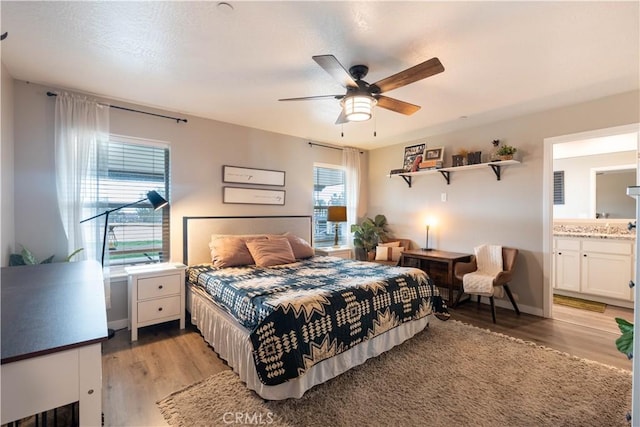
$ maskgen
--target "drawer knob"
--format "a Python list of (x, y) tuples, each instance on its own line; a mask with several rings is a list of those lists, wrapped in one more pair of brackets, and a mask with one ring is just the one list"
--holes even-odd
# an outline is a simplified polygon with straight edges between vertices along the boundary
[(94, 393), (94, 390), (93, 389), (89, 389), (87, 393), (90, 395)]
[(587, 254), (583, 254), (583, 257), (587, 257)]
[(628, 284), (629, 288), (632, 288), (636, 285), (635, 284), (631, 279)]
[(163, 285), (159, 285), (158, 288), (159, 289), (163, 289)]
[(627, 228), (630, 232), (633, 228), (636, 228), (636, 223), (629, 222), (627, 226)]
[(163, 309), (164, 308), (160, 307), (159, 306), (158, 311), (162, 311)]

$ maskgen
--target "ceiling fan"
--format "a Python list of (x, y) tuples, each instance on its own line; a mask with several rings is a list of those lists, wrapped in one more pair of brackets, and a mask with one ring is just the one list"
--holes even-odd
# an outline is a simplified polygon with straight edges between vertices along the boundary
[(355, 65), (349, 68), (348, 72), (333, 55), (318, 55), (312, 57), (314, 61), (346, 88), (346, 93), (337, 95), (326, 95), (279, 99), (279, 101), (292, 101), (325, 99), (332, 98), (341, 100), (342, 110), (335, 124), (340, 124), (352, 121), (364, 121), (370, 119), (373, 106), (377, 106), (406, 115), (411, 115), (422, 107), (415, 105), (382, 95), (382, 94), (436, 74), (443, 72), (444, 68), (439, 59), (435, 57), (398, 73), (371, 84), (361, 79), (367, 75), (369, 68), (364, 65)]

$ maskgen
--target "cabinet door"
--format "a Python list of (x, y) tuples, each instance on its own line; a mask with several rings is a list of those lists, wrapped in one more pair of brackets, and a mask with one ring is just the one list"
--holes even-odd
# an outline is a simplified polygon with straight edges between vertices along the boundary
[(555, 288), (560, 289), (580, 292), (580, 253), (577, 251), (560, 249), (556, 252), (555, 261)]
[(632, 275), (632, 260), (630, 256), (601, 253), (585, 252), (582, 257), (582, 291), (587, 293), (621, 299), (631, 300), (631, 290), (628, 285)]

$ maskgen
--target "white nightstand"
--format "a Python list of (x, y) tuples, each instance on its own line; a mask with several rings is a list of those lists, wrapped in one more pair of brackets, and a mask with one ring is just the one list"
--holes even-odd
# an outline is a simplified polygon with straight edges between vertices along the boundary
[(345, 246), (341, 246), (339, 247), (329, 247), (315, 248), (315, 254), (322, 256), (333, 256), (342, 258), (347, 259), (352, 259), (352, 248)]
[(126, 267), (125, 270), (128, 276), (129, 314), (129, 328), (131, 332), (131, 341), (137, 341), (138, 335), (138, 328), (177, 319), (180, 319), (180, 329), (185, 329), (185, 265), (178, 263), (161, 263), (141, 266)]

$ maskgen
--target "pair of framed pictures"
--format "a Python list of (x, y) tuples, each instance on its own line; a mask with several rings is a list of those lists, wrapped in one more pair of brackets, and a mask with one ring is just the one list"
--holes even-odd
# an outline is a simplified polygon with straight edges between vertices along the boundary
[[(285, 172), (281, 171), (223, 165), (223, 182), (228, 183), (284, 187), (285, 183)], [(238, 187), (225, 186), (223, 189), (223, 203), (240, 204), (254, 204), (285, 205), (285, 190), (273, 189)]]
[(438, 162), (443, 162), (444, 156), (444, 147), (427, 148), (425, 143), (405, 147), (403, 165), (403, 169), (408, 172), (415, 171), (419, 169), (421, 163), (427, 162), (436, 166)]

